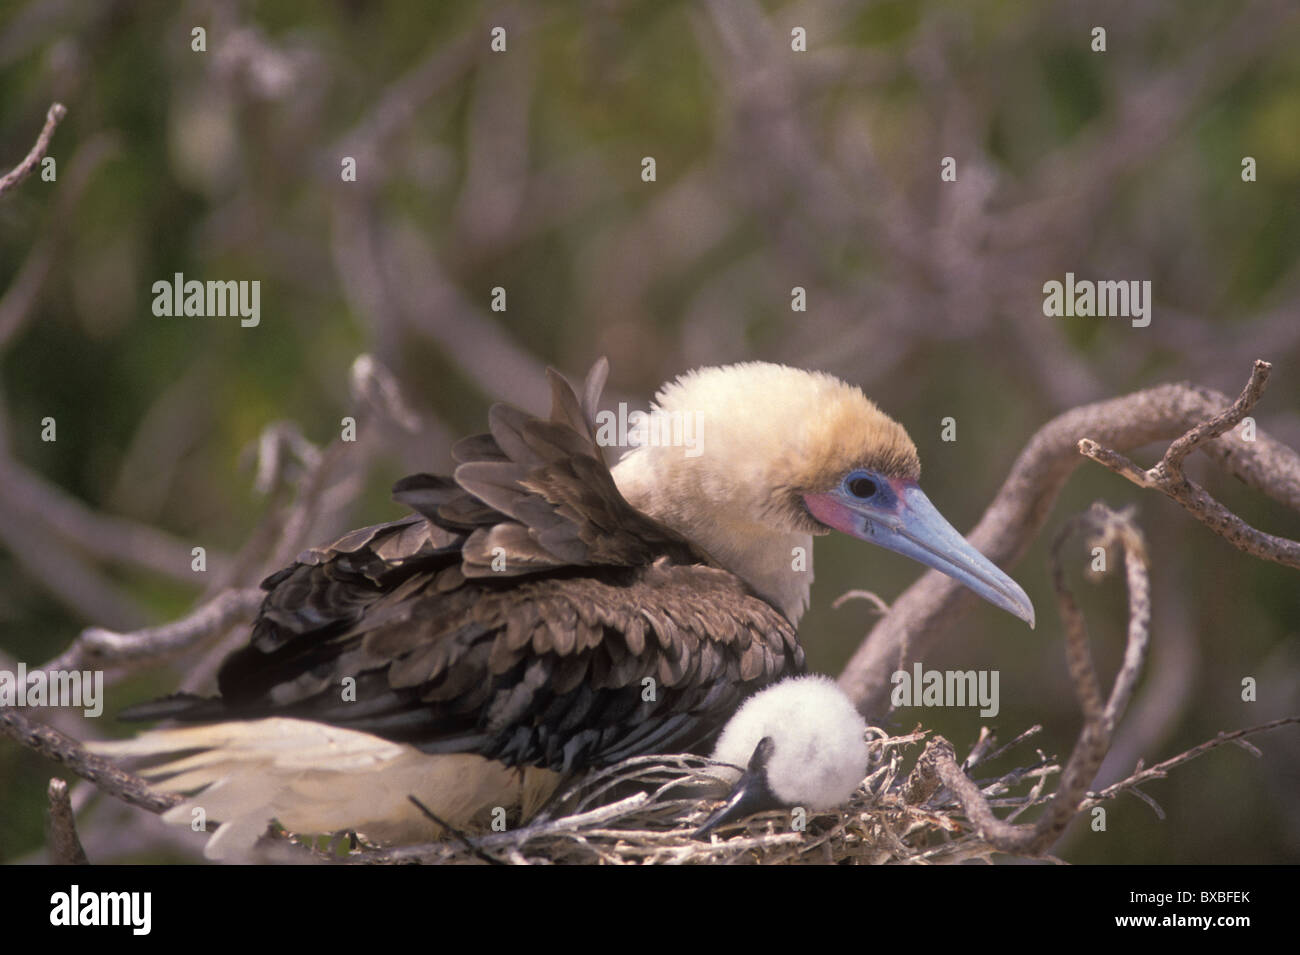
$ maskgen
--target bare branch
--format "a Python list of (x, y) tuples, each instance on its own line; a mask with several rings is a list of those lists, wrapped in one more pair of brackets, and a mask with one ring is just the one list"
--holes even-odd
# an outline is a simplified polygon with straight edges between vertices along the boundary
[[(1228, 742), (1241, 742), (1245, 737), (1290, 724), (1300, 724), (1300, 715), (1278, 719), (1251, 727), (1229, 732), (1221, 732), (1215, 737), (1177, 755), (1145, 769), (1140, 767), (1130, 776), (1107, 787), (1081, 804), (1080, 809), (1086, 809), (1126, 792), (1132, 793), (1149, 802), (1149, 798), (1138, 791), (1135, 787), (1152, 780), (1165, 778), (1170, 770)], [(1259, 756), (1259, 752), (1252, 747), (1253, 754)]]
[(875, 592), (862, 589), (852, 589), (842, 594), (833, 601), (832, 608), (839, 609), (851, 600), (859, 599), (868, 601), (873, 607), (875, 613), (882, 615), (889, 612), (889, 605)]
[(24, 746), (68, 767), (71, 771), (93, 783), (96, 787), (129, 803), (159, 814), (184, 800), (181, 795), (155, 792), (142, 778), (120, 769), (109, 761), (86, 751), (78, 741), (48, 726), (32, 722), (18, 709), (4, 708), (0, 710), (0, 732)]
[(1064, 543), (1074, 535), (1081, 517), (1077, 517), (1065, 525), (1054, 541), (1051, 550), (1051, 575), (1065, 632), (1067, 666), (1086, 720), (1095, 720), (1101, 717), (1103, 706), (1100, 687), (1089, 649), (1086, 621), (1064, 579), (1064, 569), (1060, 559), (1060, 552)]
[(1171, 443), (1162, 461), (1157, 466), (1157, 470), (1169, 473), (1180, 472), (1182, 461), (1193, 451), (1206, 442), (1222, 435), (1241, 422), (1258, 401), (1266, 387), (1272, 364), (1261, 360), (1255, 360), (1250, 377), (1242, 392), (1231, 406), (1210, 420), (1198, 425)]
[(1108, 749), (1116, 724), (1127, 706), (1144, 661), (1149, 638), (1150, 599), (1146, 551), (1142, 536), (1127, 513), (1115, 513), (1099, 503), (1068, 525), (1063, 537), (1082, 529), (1090, 530), (1094, 543), (1123, 545), (1129, 601), (1128, 637), (1124, 660), (1104, 708), (1089, 654), (1082, 619), (1066, 587), (1059, 566), (1060, 539), (1052, 552), (1053, 576), (1067, 628), (1069, 669), (1085, 711), (1085, 724), (1062, 774), (1060, 785), (1036, 823), (1020, 826), (997, 818), (978, 785), (961, 770), (949, 741), (936, 735), (918, 761), (912, 780), (914, 794), (930, 796), (940, 782), (954, 793), (982, 838), (1002, 853), (1038, 856), (1048, 851), (1075, 816)]
[(57, 777), (50, 780), (47, 791), (49, 804), (48, 808), (47, 831), (51, 863), (62, 865), (88, 865), (88, 859), (78, 836), (75, 825), (75, 817), (69, 796), (67, 782)]
[(256, 468), (254, 487), (259, 494), (269, 495), (284, 482), (289, 468), (285, 451), (293, 455), (309, 472), (320, 465), (320, 450), (305, 438), (295, 423), (278, 420), (262, 430), (257, 443)]
[(1300, 569), (1300, 542), (1268, 534), (1252, 527), (1211, 496), (1205, 489), (1185, 476), (1182, 465), (1187, 455), (1235, 427), (1251, 410), (1264, 390), (1271, 366), (1268, 362), (1256, 360), (1249, 380), (1239, 397), (1227, 409), (1192, 428), (1171, 443), (1160, 462), (1145, 471), (1121, 453), (1103, 447), (1094, 439), (1084, 438), (1078, 442), (1079, 451), (1142, 488), (1155, 489), (1176, 501), (1194, 517), (1241, 550), (1256, 557)]
[(54, 132), (67, 113), (66, 107), (59, 103), (55, 103), (48, 108), (45, 124), (34, 145), (25, 158), (11, 171), (0, 178), (0, 197), (10, 191), (30, 175), (45, 156)]
[(188, 647), (204, 637), (219, 633), (238, 623), (251, 620), (265, 595), (260, 589), (249, 588), (225, 591), (184, 618), (162, 626), (125, 633), (94, 627), (85, 629), (69, 649), (42, 667), (46, 670), (73, 670), (138, 661), (155, 662), (166, 655)]
[(418, 415), (407, 402), (393, 373), (369, 354), (361, 354), (354, 361), (349, 371), (350, 388), (355, 399), (379, 412), (378, 419), (390, 421), (406, 432), (419, 433), (422, 429), (422, 423)]

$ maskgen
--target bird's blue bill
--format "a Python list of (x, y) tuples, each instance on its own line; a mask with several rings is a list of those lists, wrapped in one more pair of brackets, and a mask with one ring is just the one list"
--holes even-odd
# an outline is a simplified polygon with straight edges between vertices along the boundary
[[(805, 495), (805, 500), (813, 516), (828, 526), (902, 554), (952, 577), (987, 601), (1022, 619), (1032, 628), (1036, 622), (1034, 608), (1025, 591), (1013, 580), (977, 550), (942, 516), (915, 482), (887, 479), (875, 474), (858, 472), (855, 479), (825, 493)], [(872, 493), (865, 495), (860, 492), (869, 487)]]

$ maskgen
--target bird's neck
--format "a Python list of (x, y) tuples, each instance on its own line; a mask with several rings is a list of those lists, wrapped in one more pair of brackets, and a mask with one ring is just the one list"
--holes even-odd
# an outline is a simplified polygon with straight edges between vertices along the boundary
[(701, 474), (676, 474), (656, 465), (655, 456), (635, 452), (625, 458), (611, 470), (620, 492), (632, 505), (702, 547), (719, 565), (744, 580), (758, 595), (779, 609), (795, 626), (807, 608), (813, 576), (811, 534), (781, 529), (755, 521), (744, 507), (745, 497), (724, 493), (698, 480)]

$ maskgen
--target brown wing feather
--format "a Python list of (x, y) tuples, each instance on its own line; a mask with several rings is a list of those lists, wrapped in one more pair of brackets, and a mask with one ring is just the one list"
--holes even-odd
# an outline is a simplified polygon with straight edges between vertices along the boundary
[(637, 753), (697, 748), (707, 743), (746, 694), (804, 667), (802, 651), (786, 618), (680, 536), (629, 506), (619, 493), (595, 441), (592, 420), (607, 368), (602, 360), (589, 374), (581, 401), (563, 378), (551, 372), (552, 409), (549, 421), (498, 405), (490, 415), (491, 433), (459, 442), (455, 478), (416, 474), (397, 483), (393, 495), (420, 515), (351, 532), (328, 547), (312, 549), (263, 583), (268, 593), (249, 644), (228, 657), (219, 674), (220, 701), (176, 702), (169, 715), (198, 719), (297, 716), (365, 731), (435, 752), (474, 752), (507, 762), (565, 770), (607, 762)]

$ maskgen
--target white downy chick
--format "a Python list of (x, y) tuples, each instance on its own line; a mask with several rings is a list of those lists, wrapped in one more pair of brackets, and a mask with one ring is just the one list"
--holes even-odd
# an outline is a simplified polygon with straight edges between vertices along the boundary
[(832, 679), (817, 674), (790, 678), (769, 687), (747, 700), (725, 726), (711, 758), (746, 770), (718, 768), (719, 775), (729, 775), (736, 783), (724, 806), (695, 833), (700, 837), (722, 824), (766, 809), (799, 806), (816, 811), (838, 807), (847, 801), (865, 776), (868, 758), (864, 719)]

